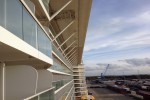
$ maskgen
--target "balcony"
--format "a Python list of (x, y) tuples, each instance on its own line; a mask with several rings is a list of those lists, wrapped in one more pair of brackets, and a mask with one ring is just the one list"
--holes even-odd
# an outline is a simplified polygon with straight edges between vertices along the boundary
[(84, 74), (74, 73), (73, 77), (74, 76), (84, 76)]
[(62, 87), (63, 86), (73, 80), (61, 80), (51, 83), (54, 85), (52, 86), (56, 88), (54, 89), (55, 91)]
[[(68, 99), (68, 96), (66, 96), (66, 94), (64, 94), (71, 90), (72, 87), (73, 87), (73, 81), (71, 81), (65, 84), (64, 86), (61, 87), (61, 88), (55, 91), (54, 93), (55, 93), (55, 100), (60, 100), (61, 99), (61, 100), (65, 100)], [(63, 99), (62, 99), (63, 98)], [(69, 100), (70, 100), (70, 99)]]
[[(5, 6), (4, 8), (3, 6), (3, 10), (0, 10), (0, 13), (3, 15), (7, 15), (4, 17), (2, 17), (3, 22), (0, 22), (0, 25), (24, 41), (36, 49), (40, 51), (47, 56), (51, 58), (52, 58), (51, 52), (52, 50), (51, 46), (51, 42), (49, 38), (45, 33), (43, 30), (33, 18), (26, 9), (21, 3), (19, 0), (10, 0), (8, 3), (7, 1)], [(2, 0), (2, 5), (4, 2), (4, 0)]]
[(74, 68), (73, 72), (85, 73), (84, 72), (84, 70), (77, 69), (76, 71)]
[(77, 92), (81, 92), (82, 90), (82, 92), (86, 91), (87, 93), (87, 90), (83, 88), (79, 89), (81, 88), (76, 88), (75, 90), (76, 94)]
[(69, 62), (67, 61), (66, 60), (62, 54), (61, 54), (59, 50), (57, 50), (56, 45), (55, 47), (53, 43), (52, 46), (52, 50), (60, 59), (61, 57), (62, 62), (64, 62), (64, 64), (68, 66), (70, 68), (71, 68), (72, 71), (71, 64), (67, 63)]
[(23, 100), (54, 100), (54, 90), (53, 89), (49, 89), (47, 90), (46, 90), (37, 94), (32, 96), (25, 99)]
[[(24, 3), (23, 4), (27, 5), (26, 4), (28, 5), (27, 7), (29, 9), (30, 9), (31, 12), (30, 12), (37, 22), (41, 24), (43, 28), (42, 28), (44, 31), (45, 32), (52, 38), (54, 37), (54, 33), (55, 35), (56, 33), (53, 27), (49, 22), (48, 20), (50, 17), (50, 9), (49, 4), (50, 0), (26, 0), (28, 1), (24, 0), (20, 0)], [(65, 65), (69, 68), (71, 68), (72, 65), (67, 61), (57, 48), (53, 45), (52, 44), (52, 49), (54, 52)], [(32, 5), (35, 7), (30, 6), (29, 5)]]
[(74, 80), (74, 84), (80, 84), (81, 83), (82, 84), (86, 82), (83, 80)]
[(72, 71), (70, 69), (63, 65), (59, 64), (54, 61), (53, 66), (50, 67), (50, 69), (56, 70), (62, 72), (70, 74), (72, 74)]
[(71, 85), (67, 88), (69, 89), (60, 97), (60, 100), (71, 100), (71, 94), (73, 94), (74, 89), (73, 85)]
[(82, 80), (86, 78), (83, 76), (74, 76), (74, 80)]

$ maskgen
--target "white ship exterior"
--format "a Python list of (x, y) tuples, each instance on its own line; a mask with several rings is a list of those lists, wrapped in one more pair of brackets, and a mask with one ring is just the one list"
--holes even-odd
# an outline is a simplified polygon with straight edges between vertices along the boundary
[(85, 67), (81, 64), (82, 60), (82, 56), (88, 23), (92, 1), (93, 0), (0, 0), (0, 100), (75, 100), (82, 95), (86, 95), (87, 91), (85, 83), (84, 68)]

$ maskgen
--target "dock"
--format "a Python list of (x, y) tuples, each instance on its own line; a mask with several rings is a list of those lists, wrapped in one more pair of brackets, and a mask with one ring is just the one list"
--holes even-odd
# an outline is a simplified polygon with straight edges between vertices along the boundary
[(125, 95), (118, 93), (115, 92), (106, 88), (88, 88), (88, 91), (91, 92), (92, 92), (92, 93), (95, 98), (95, 100), (141, 100), (143, 99), (139, 99), (131, 96)]

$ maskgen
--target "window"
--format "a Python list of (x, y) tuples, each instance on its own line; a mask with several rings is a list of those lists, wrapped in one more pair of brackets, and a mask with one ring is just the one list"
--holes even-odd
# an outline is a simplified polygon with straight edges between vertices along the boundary
[(22, 32), (22, 5), (20, 1), (18, 0), (6, 0), (6, 29), (7, 29), (11, 32), (17, 36), (21, 38), (23, 37)]
[(3, 26), (4, 28), (4, 19), (5, 21), (4, 16), (5, 14), (4, 13), (5, 9), (4, 11), (4, 0), (1, 0), (0, 3), (0, 26)]
[(25, 41), (31, 45), (36, 48), (36, 34), (37, 32), (36, 31), (37, 25), (35, 21), (25, 8), (23, 8), (23, 31), (24, 41)]

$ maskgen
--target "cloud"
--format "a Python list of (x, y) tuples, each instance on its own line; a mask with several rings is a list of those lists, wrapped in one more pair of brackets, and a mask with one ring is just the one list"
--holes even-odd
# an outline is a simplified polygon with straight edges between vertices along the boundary
[[(110, 46), (114, 46), (119, 47), (121, 48), (130, 46), (135, 45), (139, 45), (146, 44), (144, 43), (150, 44), (150, 28), (149, 30), (150, 24), (150, 11), (146, 11), (131, 17), (115, 17), (105, 21), (102, 22), (104, 23), (98, 22), (96, 26), (96, 27), (93, 28), (89, 30), (88, 31), (87, 39), (85, 43), (89, 45), (85, 45), (84, 51), (89, 51), (89, 50), (102, 48)], [(100, 23), (102, 24), (99, 24)], [(143, 42), (144, 41), (146, 42)]]
[(132, 23), (135, 24), (149, 24), (150, 20), (150, 11), (149, 10), (144, 12), (143, 12), (137, 15), (133, 18), (128, 19), (126, 22), (132, 24)]
[[(150, 58), (137, 59), (135, 58), (133, 59), (117, 60), (119, 61), (108, 63), (110, 64), (108, 69), (106, 73), (106, 75), (121, 75), (126, 74), (124, 75), (133, 74), (150, 74), (149, 69), (150, 71)], [(98, 65), (97, 68), (88, 67), (84, 67), (86, 68), (86, 75), (89, 76), (95, 76), (99, 75), (97, 76), (101, 75), (98, 73), (104, 73), (104, 71), (105, 71), (108, 64), (104, 63), (99, 63), (95, 65)], [(89, 75), (89, 70), (87, 69), (91, 68), (93, 69), (90, 69), (90, 73)], [(98, 70), (99, 69), (101, 70)]]
[(129, 59), (125, 60), (125, 62), (136, 67), (143, 66), (147, 65), (150, 66), (150, 59), (148, 58), (144, 58), (146, 59)]
[[(150, 67), (149, 63), (149, 59), (145, 58), (150, 56), (150, 5), (150, 1), (148, 0), (140, 1), (142, 0), (127, 0), (123, 1), (117, 0), (110, 1), (100, 0), (94, 0), (91, 15), (90, 21), (88, 29), (87, 36), (84, 49), (84, 54), (83, 58), (84, 62), (87, 67), (86, 75), (100, 75), (100, 73), (104, 72), (108, 63), (112, 64), (111, 65), (109, 69), (107, 74), (113, 75), (118, 74), (123, 74), (123, 70), (125, 74), (137, 74), (137, 70), (140, 70), (141, 73), (149, 73)], [(120, 59), (125, 59), (121, 61), (117, 61)], [(94, 72), (91, 71), (94, 70)], [(136, 59), (131, 59), (134, 58)]]

